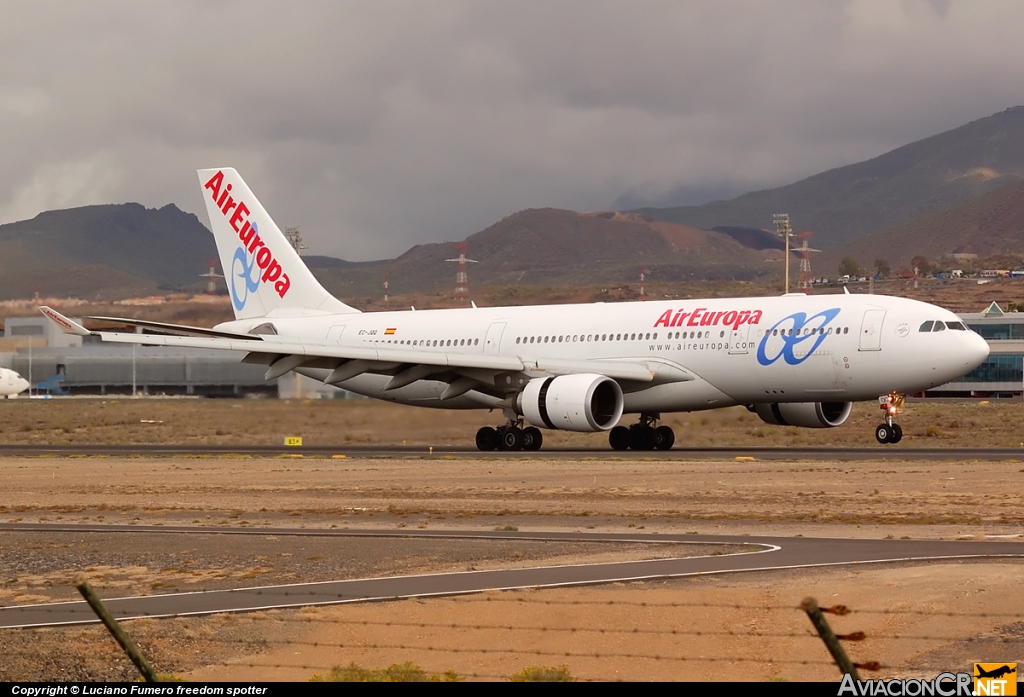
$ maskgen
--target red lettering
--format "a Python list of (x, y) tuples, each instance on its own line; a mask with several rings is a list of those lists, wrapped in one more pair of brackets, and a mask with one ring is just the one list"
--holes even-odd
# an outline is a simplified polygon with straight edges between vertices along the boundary
[(290, 287), (290, 280), (287, 274), (282, 275), (282, 279), (275, 284), (275, 289), (278, 294), (281, 298), (285, 298), (284, 297)]
[(222, 208), (222, 211), (226, 216), (230, 210), (236, 206), (234, 199), (229, 196), (226, 203)]
[(750, 321), (747, 323), (752, 324), (758, 324), (762, 316), (762, 311), (758, 310), (754, 310), (751, 314)]
[[(229, 221), (233, 229), (237, 232), (239, 232), (239, 224), (244, 216), (248, 215), (250, 211), (242, 201), (239, 201), (236, 209)], [(246, 221), (246, 227), (250, 224)]]
[(723, 312), (717, 312), (713, 324), (717, 326), (719, 322), (719, 320), (727, 313)]
[(282, 273), (282, 269), (279, 263), (275, 260), (271, 260), (262, 277), (262, 282), (273, 282), (279, 279)]
[(723, 319), (723, 324), (727, 326), (735, 324), (737, 321), (738, 312), (734, 311), (729, 311), (724, 314)]
[(265, 244), (257, 233), (249, 245), (247, 250), (251, 253), (254, 253), (257, 248), (265, 246)]
[(218, 171), (204, 186), (205, 189), (210, 189), (212, 194), (212, 199), (216, 202), (220, 194), (220, 189), (223, 183), (224, 176), (222, 171)]
[(255, 235), (256, 228), (246, 221), (239, 235), (244, 247), (245, 245), (246, 247)]
[(225, 202), (232, 187), (232, 186), (229, 182), (217, 201), (217, 206), (223, 208)]
[(700, 326), (711, 326), (713, 323), (715, 318), (715, 314), (713, 311), (702, 316), (700, 322)]
[(260, 269), (266, 269), (274, 258), (268, 247), (263, 246), (256, 255), (256, 262)]
[(653, 325), (655, 327), (662, 326), (669, 327), (672, 316), (672, 310), (666, 310)]
[(745, 323), (749, 323), (750, 317), (750, 310), (744, 310), (739, 313), (733, 324), (733, 329), (738, 331), (738, 327)]
[(672, 325), (674, 327), (682, 326), (685, 319), (691, 313), (680, 311), (677, 315)]
[(691, 315), (689, 320), (685, 326), (698, 326), (698, 319), (702, 319), (701, 316), (701, 312), (707, 308), (697, 308)]

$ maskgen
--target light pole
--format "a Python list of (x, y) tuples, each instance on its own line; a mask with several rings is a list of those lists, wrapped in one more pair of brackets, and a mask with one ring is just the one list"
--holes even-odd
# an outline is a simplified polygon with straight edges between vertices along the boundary
[(792, 233), (788, 214), (774, 214), (773, 219), (776, 230), (776, 234), (783, 237), (785, 244), (785, 288), (784, 292), (788, 295), (790, 286), (789, 280), (790, 274), (790, 237)]

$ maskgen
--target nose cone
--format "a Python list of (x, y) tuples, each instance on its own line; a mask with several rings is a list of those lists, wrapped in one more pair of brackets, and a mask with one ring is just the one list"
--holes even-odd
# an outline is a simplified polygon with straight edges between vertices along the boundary
[(968, 332), (966, 346), (963, 353), (965, 362), (965, 373), (973, 370), (983, 363), (988, 357), (990, 353), (990, 348), (988, 342), (974, 331)]
[(17, 389), (18, 393), (25, 391), (29, 386), (29, 382), (23, 378), (19, 378), (15, 382)]

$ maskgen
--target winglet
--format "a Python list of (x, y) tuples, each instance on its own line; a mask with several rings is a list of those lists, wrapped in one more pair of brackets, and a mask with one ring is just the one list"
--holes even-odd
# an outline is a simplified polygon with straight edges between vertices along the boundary
[(92, 335), (90, 331), (80, 324), (66, 317), (53, 309), (46, 306), (42, 306), (38, 308), (43, 315), (58, 325), (63, 333), (84, 336)]

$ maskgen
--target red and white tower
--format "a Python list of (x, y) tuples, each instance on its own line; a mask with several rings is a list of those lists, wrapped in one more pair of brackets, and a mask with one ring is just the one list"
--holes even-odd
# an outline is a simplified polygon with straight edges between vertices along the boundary
[(796, 249), (800, 254), (800, 278), (798, 286), (801, 289), (809, 289), (811, 285), (812, 276), (811, 271), (810, 253), (821, 252), (808, 246), (808, 240), (814, 233), (810, 231), (804, 231), (796, 234), (802, 241), (802, 245)]
[(469, 244), (465, 242), (454, 243), (460, 253), (458, 258), (448, 259), (445, 262), (455, 262), (459, 264), (456, 280), (455, 297), (459, 299), (464, 299), (468, 297), (468, 276), (466, 268), (466, 263), (479, 263), (475, 260), (466, 258), (465, 251), (468, 248)]

